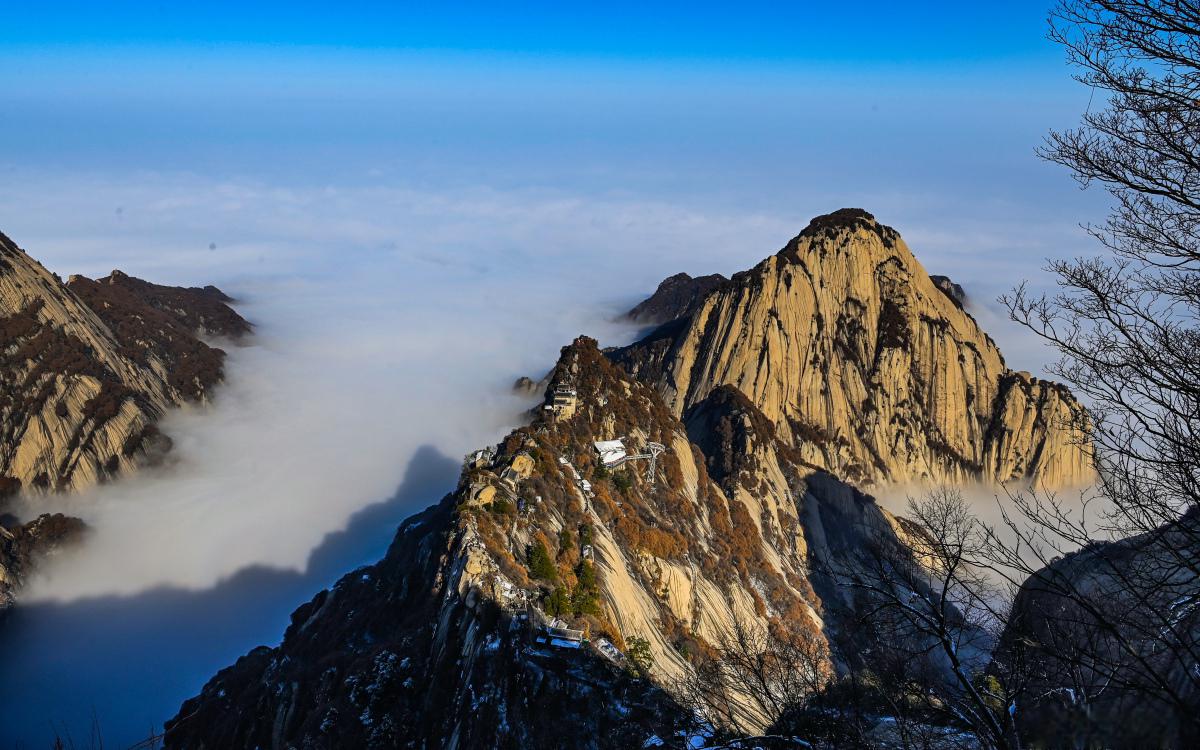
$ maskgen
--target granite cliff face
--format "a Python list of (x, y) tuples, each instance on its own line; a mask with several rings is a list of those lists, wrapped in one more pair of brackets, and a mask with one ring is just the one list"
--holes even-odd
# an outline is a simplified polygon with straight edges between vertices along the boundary
[(127, 471), (169, 446), (153, 425), (168, 408), (189, 401), (201, 401), (221, 378), (224, 352), (199, 340), (198, 333), (240, 336), (250, 328), (228, 305), (216, 288), (182, 289), (154, 285), (117, 273), (98, 281), (74, 276), (67, 285), (0, 234), (0, 445), (0, 490), (6, 495), (19, 491), (78, 490)]
[[(686, 747), (699, 728), (679, 689), (732, 630), (746, 628), (804, 638), (819, 645), (810, 666), (814, 683), (871, 668), (892, 645), (861, 625), (878, 605), (864, 589), (845, 585), (847, 569), (869, 576), (869, 549), (900, 550), (921, 529), (886, 512), (851, 483), (925, 478), (942, 481), (1031, 479), (1062, 484), (1087, 477), (1086, 461), (1066, 421), (1079, 410), (1065, 389), (1007, 370), (997, 349), (965, 311), (931, 281), (894, 233), (860, 211), (819, 218), (779, 254), (688, 302), (681, 316), (629, 348), (605, 352), (582, 336), (565, 349), (544, 383), (543, 405), (500, 444), (467, 456), (456, 491), (402, 525), (384, 561), (351, 573), (296, 611), (280, 646), (255, 650), (215, 676), (167, 725), (167, 748), (447, 747), (451, 748)], [(762, 731), (772, 717), (734, 688), (724, 697), (738, 728)], [(888, 564), (925, 572), (920, 561), (899, 553)]]
[[(863, 604), (851, 591), (835, 584), (827, 569), (880, 538), (895, 540), (896, 521), (864, 494), (803, 462), (762, 413), (731, 387), (714, 391), (686, 426), (668, 410), (655, 389), (631, 379), (583, 337), (564, 349), (547, 390), (546, 409), (495, 447), (467, 457), (457, 491), (403, 525), (383, 562), (353, 572), (297, 611), (280, 647), (256, 649), (219, 674), (167, 724), (166, 746), (180, 748), (391, 747), (638, 748), (655, 735), (675, 745), (695, 727), (691, 714), (675, 703), (671, 690), (720, 639), (738, 625), (810, 633), (828, 648), (819, 669), (828, 675), (864, 661), (871, 643), (833, 644), (833, 637)], [(647, 458), (606, 469), (593, 443), (620, 436), (632, 454), (656, 442), (665, 447), (649, 476)], [(746, 704), (740, 722), (761, 729), (768, 719)], [(641, 680), (633, 653), (642, 638), (648, 660)]]
[(845, 209), (816, 219), (780, 251), (706, 295), (689, 316), (668, 324), (615, 356), (634, 376), (657, 387), (674, 414), (683, 416), (723, 385), (736, 387), (777, 426), (784, 441), (798, 450), (806, 461), (825, 468), (854, 483), (1028, 479), (1053, 488), (1086, 483), (1092, 474), (1083, 444), (1081, 410), (1065, 388), (1007, 368), (997, 347), (956, 299), (933, 282), (896, 232), (859, 209)]

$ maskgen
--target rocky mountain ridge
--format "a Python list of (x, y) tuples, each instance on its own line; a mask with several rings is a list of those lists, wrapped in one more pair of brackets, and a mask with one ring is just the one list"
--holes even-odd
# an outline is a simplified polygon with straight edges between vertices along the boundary
[[(205, 342), (200, 336), (217, 336), (233, 340), (247, 335), (252, 327), (227, 304), (232, 301), (214, 287), (188, 289), (151, 284), (116, 271), (99, 281), (73, 275), (66, 284), (0, 233), (0, 405), (0, 502), (17, 495), (80, 490), (131, 471), (143, 463), (155, 461), (170, 448), (170, 440), (155, 425), (170, 408), (189, 402), (204, 402), (223, 376), (224, 351)], [(24, 524), (10, 518), (0, 524), (0, 610), (9, 605), (39, 556), (79, 537), (83, 525), (78, 519), (43, 515)]]
[(41, 515), (25, 524), (6, 519), (0, 519), (0, 612), (15, 604), (15, 594), (41, 558), (56, 553), (60, 548), (77, 542), (85, 532), (85, 526), (79, 519), (57, 513)]
[(909, 250), (898, 233), (857, 208), (817, 217), (779, 252), (705, 295), (690, 315), (667, 324), (613, 357), (637, 377), (656, 386), (676, 416), (684, 416), (715, 389), (729, 384), (745, 394), (780, 430), (785, 440), (801, 452), (805, 460), (855, 483), (1029, 480), (1051, 488), (1084, 484), (1091, 478), (1082, 411), (1065, 387), (1008, 369), (998, 347), (961, 305), (936, 285)]
[[(710, 451), (738, 457), (709, 474), (709, 460), (688, 440), (688, 428), (669, 413), (653, 389), (631, 380), (586, 338), (565, 348), (547, 392), (548, 406), (565, 383), (576, 393), (570, 412), (547, 410), (494, 448), (468, 456), (457, 491), (403, 525), (383, 562), (354, 572), (296, 612), (281, 647), (256, 650), (216, 676), (168, 725), (167, 747), (308, 747), (330, 742), (369, 747), (588, 747), (638, 747), (652, 736), (673, 737), (697, 730), (690, 718), (662, 689), (687, 677), (695, 661), (737, 623), (805, 631), (819, 638), (859, 605), (823, 571), (853, 547), (864, 547), (877, 536), (894, 539), (896, 521), (869, 498), (827, 474), (796, 464), (764, 419), (744, 398), (712, 399), (708, 415), (729, 427), (716, 431)], [(620, 434), (631, 448), (657, 441), (664, 446), (651, 481), (644, 458), (606, 469), (592, 444)], [(820, 667), (830, 672), (861, 660), (865, 654), (832, 647)], [(646, 679), (635, 678), (630, 653), (640, 641), (647, 656)], [(748, 726), (764, 727), (766, 720), (747, 704), (743, 718)]]
[(189, 401), (202, 401), (222, 376), (224, 352), (200, 340), (200, 333), (236, 338), (249, 332), (249, 325), (227, 306), (218, 289), (182, 289), (151, 284), (116, 272), (98, 282), (76, 275), (66, 284), (0, 234), (0, 353), (4, 366), (0, 381), (0, 479), (8, 495), (16, 491), (79, 490), (127, 471), (167, 446), (153, 425), (171, 407)]
[[(917, 528), (885, 511), (853, 482), (1008, 480), (1068, 481), (1084, 475), (1070, 431), (1076, 405), (1065, 390), (1007, 370), (997, 349), (970, 317), (929, 280), (894, 232), (859, 211), (819, 218), (777, 256), (703, 294), (694, 310), (628, 348), (605, 352), (584, 336), (565, 348), (545, 384), (542, 407), (498, 445), (467, 456), (456, 491), (402, 525), (384, 561), (353, 572), (297, 610), (280, 646), (255, 650), (215, 676), (167, 725), (167, 748), (405, 747), (496, 748), (685, 746), (708, 731), (685, 701), (686, 685), (729, 633), (743, 627), (811, 643), (810, 679), (816, 684), (870, 668), (889, 647), (860, 626), (875, 602), (840, 576), (879, 549), (902, 551)], [(733, 721), (747, 731), (769, 729), (770, 711), (732, 687), (723, 696)], [(921, 561), (900, 555), (891, 563), (919, 568)]]
[(691, 314), (702, 299), (711, 291), (725, 284), (729, 279), (719, 274), (693, 277), (686, 273), (678, 273), (662, 281), (651, 296), (641, 302), (626, 313), (625, 317), (633, 322), (652, 325), (662, 324)]

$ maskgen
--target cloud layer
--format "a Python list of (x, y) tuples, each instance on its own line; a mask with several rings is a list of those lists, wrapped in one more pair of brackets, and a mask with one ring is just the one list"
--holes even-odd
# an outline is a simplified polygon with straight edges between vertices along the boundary
[(486, 190), (454, 195), (375, 189), (297, 191), (179, 179), (136, 185), (79, 184), (69, 191), (38, 190), (86, 205), (99, 194), (122, 209), (77, 213), (74, 222), (54, 222), (50, 203), (25, 215), (49, 234), (14, 232), (29, 252), (55, 270), (101, 274), (113, 266), (160, 282), (217, 283), (242, 301), (239, 310), (259, 327), (249, 346), (229, 346), (227, 381), (208, 408), (186, 408), (168, 416), (162, 427), (177, 443), (169, 465), (77, 496), (37, 498), (27, 511), (61, 510), (82, 516), (94, 529), (87, 545), (45, 567), (26, 592), (29, 601), (134, 592), (161, 585), (203, 588), (252, 564), (300, 568), (323, 535), (342, 526), (353, 511), (390, 495), (417, 446), (428, 443), (453, 456), (503, 436), (529, 404), (508, 391), (517, 374), (540, 374), (553, 363), (559, 347), (581, 332), (618, 344), (634, 332), (611, 319), (652, 285), (656, 264), (715, 262), (734, 242), (767, 249), (788, 231), (764, 217), (705, 217), (667, 206), (585, 202), (559, 196), (500, 195)]
[[(630, 197), (474, 188), (432, 190), (392, 185), (291, 187), (148, 173), (134, 181), (75, 176), (31, 178), (9, 196), (22, 209), (11, 235), (52, 270), (100, 275), (115, 267), (155, 281), (182, 284), (216, 283), (241, 300), (240, 311), (259, 326), (249, 346), (229, 348), (228, 381), (208, 408), (187, 408), (169, 416), (163, 426), (177, 446), (169, 466), (75, 497), (39, 498), (29, 511), (62, 510), (80, 515), (95, 528), (88, 545), (46, 567), (26, 593), (33, 600), (131, 592), (162, 585), (203, 588), (253, 563), (299, 569), (314, 546), (358, 509), (389, 495), (417, 446), (429, 443), (454, 456), (501, 437), (528, 405), (507, 390), (516, 375), (544, 373), (563, 344), (582, 332), (614, 345), (635, 333), (612, 319), (671, 272), (730, 273), (750, 266), (794, 236), (811, 215), (836, 208), (812, 194), (796, 215), (730, 211)], [(1001, 316), (987, 303), (999, 289), (971, 287), (978, 278), (1018, 280), (1030, 257), (994, 250), (1027, 242), (1034, 228), (1003, 229), (993, 218), (962, 216), (932, 222), (919, 201), (879, 195), (876, 214), (899, 227), (928, 268), (966, 281), (987, 328)], [(1036, 368), (1037, 346), (1003, 328), (997, 338), (1016, 364)]]

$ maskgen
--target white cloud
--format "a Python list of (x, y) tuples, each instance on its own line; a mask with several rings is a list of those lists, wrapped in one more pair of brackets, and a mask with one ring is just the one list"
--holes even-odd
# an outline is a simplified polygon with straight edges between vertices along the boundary
[[(60, 508), (83, 516), (96, 529), (89, 544), (45, 569), (27, 592), (30, 598), (66, 598), (114, 592), (129, 593), (164, 584), (203, 588), (253, 563), (300, 569), (314, 546), (358, 509), (393, 492), (413, 451), (427, 442), (454, 456), (502, 436), (526, 405), (507, 391), (517, 374), (541, 374), (576, 334), (587, 333), (616, 344), (633, 332), (610, 321), (665, 276), (678, 271), (730, 273), (750, 266), (785, 243), (816, 213), (831, 210), (814, 192), (799, 202), (814, 208), (794, 217), (746, 210), (729, 212), (628, 196), (566, 194), (546, 190), (424, 189), (407, 186), (281, 186), (249, 181), (216, 181), (188, 175), (144, 174), (133, 180), (74, 175), (24, 176), (0, 187), (4, 231), (53, 270), (100, 275), (115, 267), (154, 281), (181, 284), (215, 283), (243, 300), (240, 310), (259, 327), (249, 347), (231, 347), (227, 382), (208, 409), (181, 409), (162, 425), (177, 442), (172, 465), (74, 497), (40, 498), (37, 510)], [(958, 277), (995, 277), (995, 268), (955, 250), (973, 244), (989, 253), (1009, 238), (984, 220), (960, 216), (936, 232), (927, 210), (884, 195), (870, 209), (905, 233), (928, 269)], [(1042, 262), (1027, 255), (1007, 267)]]
[(392, 493), (415, 449), (428, 442), (452, 456), (501, 437), (528, 405), (508, 391), (517, 374), (541, 374), (575, 335), (586, 332), (612, 344), (628, 338), (633, 330), (610, 321), (668, 268), (748, 265), (755, 256), (732, 260), (725, 254), (734, 243), (763, 254), (788, 231), (756, 217), (713, 217), (672, 206), (475, 190), (454, 194), (375, 188), (278, 189), (268, 186), (149, 176), (136, 184), (89, 180), (49, 185), (10, 198), (23, 208), (10, 232), (29, 252), (56, 271), (101, 274), (113, 266), (156, 281), (193, 284), (215, 282), (244, 301), (239, 310), (259, 326), (248, 347), (229, 346), (228, 379), (209, 408), (189, 408), (170, 415), (161, 426), (177, 442), (170, 465), (73, 497), (38, 498), (34, 510), (64, 510), (82, 516), (95, 529), (87, 545), (47, 566), (27, 590), (29, 599), (135, 592), (159, 585), (205, 587), (253, 563), (300, 569), (325, 534), (342, 526), (353, 512)]

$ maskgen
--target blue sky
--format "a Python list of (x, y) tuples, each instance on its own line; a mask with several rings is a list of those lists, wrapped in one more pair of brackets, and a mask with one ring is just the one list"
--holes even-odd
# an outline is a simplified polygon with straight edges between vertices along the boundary
[(311, 2), (207, 3), (107, 3), (71, 2), (11, 4), (4, 12), (0, 40), (7, 48), (58, 45), (196, 45), (233, 44), (337, 47), (351, 49), (407, 49), (646, 59), (877, 62), (913, 61), (932, 62), (1043, 57), (1048, 53), (1041, 41), (1047, 8), (1045, 1), (982, 4), (863, 2), (858, 3), (666, 2), (651, 3), (619, 1), (593, 4), (552, 2), (358, 3)]
[[(966, 168), (1011, 170), (1014, 154), (1025, 166), (1044, 127), (1069, 121), (1082, 94), (1069, 84), (1059, 51), (1044, 40), (1046, 2), (1008, 3), (1001, 7), (870, 2), (853, 5), (761, 3), (558, 3), (354, 4), (269, 2), (252, 4), (98, 3), (8, 4), (0, 17), (0, 84), (11, 113), (0, 126), (0, 164), (283, 174), (300, 179), (345, 175), (347, 171), (396, 168), (436, 181), (455, 179), (656, 189), (694, 187), (707, 171), (774, 185), (781, 169), (807, 163), (817, 179), (881, 169), (880, 184), (945, 168), (936, 158), (952, 156)], [(683, 171), (675, 186), (664, 176)]]
[[(1080, 192), (1068, 174), (1033, 153), (1050, 128), (1071, 126), (1088, 104), (1089, 92), (1072, 81), (1060, 50), (1045, 39), (1048, 0), (995, 4), (887, 3), (429, 3), (9, 3), (0, 12), (0, 93), (7, 105), (0, 125), (1, 227), (64, 272), (100, 271), (114, 251), (130, 269), (186, 276), (193, 270), (162, 249), (180, 244), (179, 227), (196, 228), (195, 247), (206, 247), (212, 234), (228, 249), (270, 242), (297, 250), (280, 261), (284, 270), (304, 275), (333, 261), (288, 232), (288, 206), (304, 204), (328, 226), (369, 227), (376, 246), (361, 247), (346, 235), (337, 257), (392, 246), (387, 231), (422, 237), (461, 216), (399, 213), (415, 223), (398, 227), (385, 214), (390, 198), (345, 200), (345, 196), (425, 196), (424, 205), (461, 206), (487, 193), (509, 206), (564, 202), (578, 207), (580, 231), (597, 248), (607, 240), (581, 226), (612, 227), (615, 212), (652, 205), (673, 217), (726, 217), (725, 227), (770, 226), (777, 235), (742, 234), (701, 254), (689, 223), (654, 228), (655, 246), (619, 283), (642, 291), (673, 271), (733, 273), (783, 244), (813, 216), (844, 206), (862, 206), (901, 231), (928, 268), (954, 275), (986, 301), (1039, 271), (1047, 257), (1086, 253), (1093, 246), (1077, 225), (1102, 215), (1103, 195)], [(533, 223), (516, 238), (489, 248), (486, 238), (515, 234), (489, 226), (485, 209), (474, 251), (539, 255)], [(233, 284), (259, 269), (226, 262), (204, 269)], [(228, 191), (256, 195), (254, 213), (226, 216)], [(192, 214), (146, 201), (155, 194), (186, 195)], [(423, 254), (460, 256), (463, 245), (422, 248)], [(199, 230), (219, 214), (222, 226)], [(322, 202), (322, 190), (342, 197)]]

